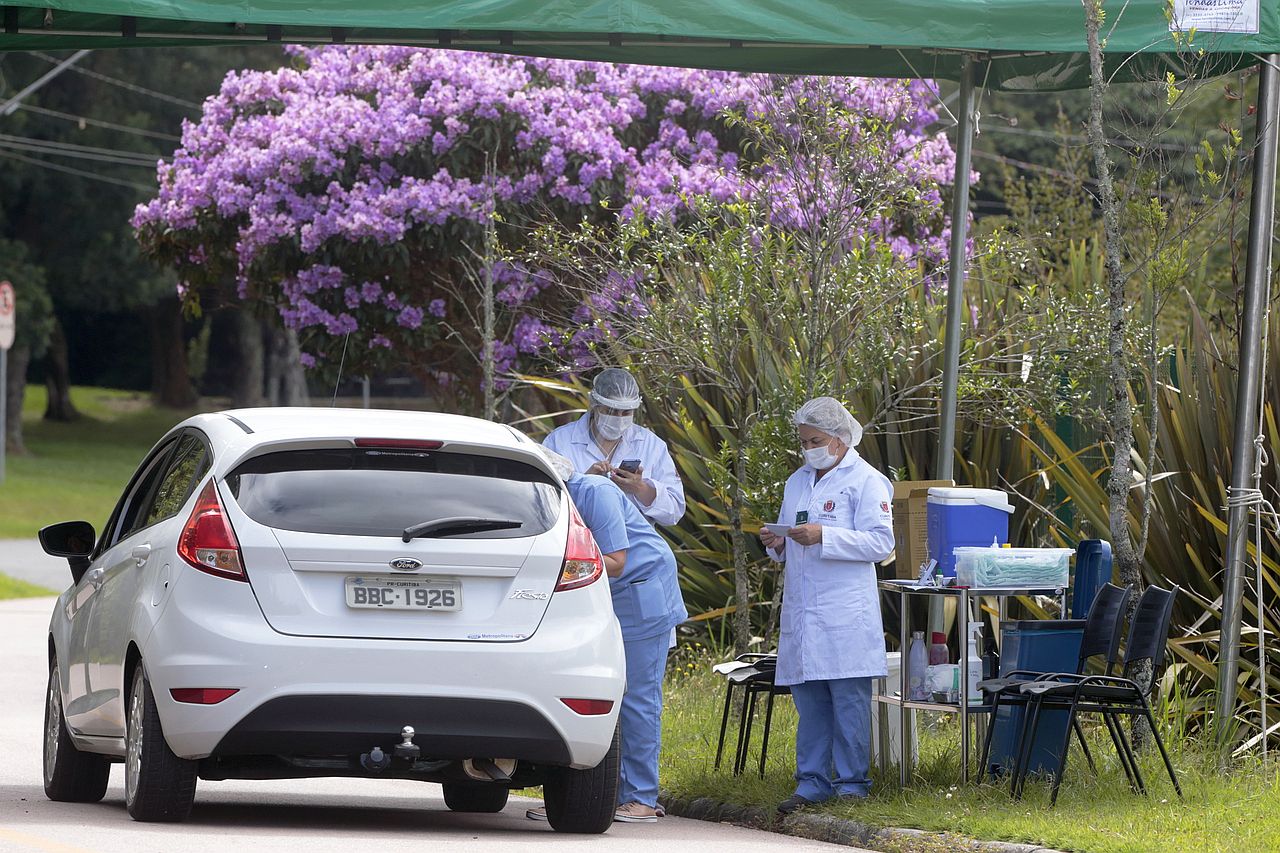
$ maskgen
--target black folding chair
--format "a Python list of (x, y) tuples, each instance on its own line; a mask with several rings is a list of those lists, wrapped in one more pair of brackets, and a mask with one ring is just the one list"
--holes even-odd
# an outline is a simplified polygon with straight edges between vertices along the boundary
[[(1085, 619), (1076, 669), (1075, 673), (1083, 673), (1090, 659), (1100, 655), (1103, 659), (1106, 673), (1111, 674), (1117, 661), (1124, 612), (1131, 590), (1108, 583), (1099, 588)], [(980, 765), (983, 773), (987, 772), (998, 712), (1002, 704), (1027, 705), (1028, 698), (1020, 689), (1023, 684), (1047, 674), (1039, 671), (1017, 670), (1000, 677), (984, 680), (977, 685), (988, 698), (991, 708), (991, 723), (987, 728)], [(1074, 730), (1091, 769), (1095, 765), (1077, 721), (1067, 731)]]
[[(1025, 755), (1034, 739), (1044, 708), (1066, 708), (1073, 727), (1081, 713), (1099, 713), (1103, 718), (1131, 787), (1145, 795), (1146, 791), (1137, 760), (1119, 719), (1120, 715), (1145, 717), (1176, 792), (1180, 798), (1182, 793), (1176, 774), (1151, 712), (1147, 694), (1151, 687), (1143, 688), (1132, 679), (1135, 668), (1142, 661), (1150, 660), (1152, 664), (1152, 686), (1156, 681), (1156, 674), (1163, 664), (1174, 600), (1180, 587), (1166, 590), (1150, 585), (1141, 595), (1132, 619), (1125, 645), (1123, 676), (1058, 673), (1020, 685), (1019, 690), (1028, 697), (1029, 705), (1019, 742), (1019, 750), (1012, 790), (1014, 798), (1022, 797), (1027, 773)], [(1070, 740), (1068, 735), (1063, 742), (1052, 787), (1051, 806), (1055, 804), (1067, 762)]]
[(750, 664), (726, 673), (726, 690), (714, 768), (719, 769), (721, 764), (735, 688), (742, 687), (742, 692), (739, 723), (733, 763), (733, 775), (739, 775), (745, 771), (758, 696), (766, 694), (766, 709), (759, 765), (759, 776), (764, 776), (774, 699), (778, 695), (788, 695), (791, 688), (774, 684), (777, 655), (750, 653), (738, 656), (735, 660)]

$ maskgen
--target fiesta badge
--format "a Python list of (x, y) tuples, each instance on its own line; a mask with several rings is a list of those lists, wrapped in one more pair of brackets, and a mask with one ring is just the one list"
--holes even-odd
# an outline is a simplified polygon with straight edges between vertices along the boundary
[(389, 562), (391, 568), (401, 571), (412, 571), (421, 568), (424, 564), (419, 560), (412, 558), (397, 558)]
[(835, 503), (833, 500), (829, 500), (824, 503), (823, 507), (823, 511), (829, 513), (834, 511), (835, 507)]

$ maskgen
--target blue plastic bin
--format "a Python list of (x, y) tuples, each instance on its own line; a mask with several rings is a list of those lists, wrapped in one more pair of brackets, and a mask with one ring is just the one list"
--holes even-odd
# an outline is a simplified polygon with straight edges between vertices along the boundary
[(1098, 539), (1080, 540), (1077, 550), (1071, 613), (1073, 618), (1082, 619), (1086, 617), (1098, 592), (1112, 577), (1112, 548), (1109, 542)]
[(955, 576), (955, 563), (954, 548), (964, 546), (989, 547), (994, 541), (1000, 544), (1008, 542), (1009, 515), (1013, 511), (1005, 492), (987, 489), (943, 487), (929, 488), (927, 499), (927, 537), (929, 558), (935, 559), (945, 576)]
[[(1028, 670), (1050, 672), (1075, 671), (1083, 638), (1084, 620), (1021, 620), (1002, 623), (1001, 636), (1000, 675), (1006, 675), (1015, 670)], [(993, 721), (992, 744), (987, 772), (994, 776), (1012, 770), (1014, 756), (1025, 710), (1025, 706), (1001, 705)], [(1042, 713), (1037, 735), (1029, 756), (1030, 772), (1054, 771), (1058, 764), (1059, 752), (1067, 723), (1067, 712), (1063, 710), (1046, 710)]]

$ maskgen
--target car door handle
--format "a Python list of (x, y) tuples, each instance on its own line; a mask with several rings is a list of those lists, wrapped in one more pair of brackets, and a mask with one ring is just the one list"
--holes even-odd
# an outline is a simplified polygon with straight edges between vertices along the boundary
[(96, 589), (100, 588), (103, 582), (104, 574), (104, 569), (100, 567), (90, 570), (85, 576), (85, 580)]
[(131, 556), (135, 559), (135, 565), (140, 568), (145, 564), (152, 550), (151, 544), (145, 543), (134, 547), (131, 552)]

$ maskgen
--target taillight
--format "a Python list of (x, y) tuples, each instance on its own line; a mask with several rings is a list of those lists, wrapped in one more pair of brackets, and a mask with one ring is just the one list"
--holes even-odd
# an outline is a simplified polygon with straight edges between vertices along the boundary
[(238, 692), (238, 689), (228, 688), (174, 688), (169, 691), (174, 700), (181, 703), (190, 704), (210, 705), (217, 704)]
[(574, 507), (570, 504), (570, 518), (565, 556), (560, 578), (555, 587), (555, 591), (560, 591), (578, 588), (591, 584), (603, 574), (603, 559), (589, 528), (585, 525)]
[(594, 716), (608, 714), (611, 710), (614, 704), (611, 700), (568, 698), (561, 698), (561, 702), (579, 715)]
[(212, 575), (242, 581), (247, 581), (237, 540), (218, 497), (214, 481), (210, 479), (199, 495), (194, 508), (180, 536), (177, 550), (182, 559), (195, 568)]

